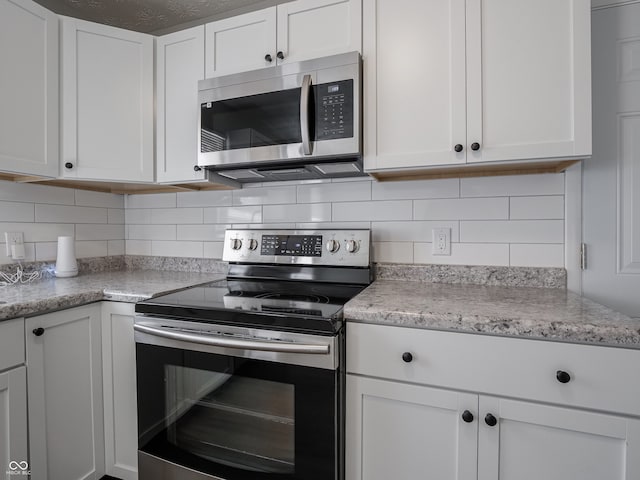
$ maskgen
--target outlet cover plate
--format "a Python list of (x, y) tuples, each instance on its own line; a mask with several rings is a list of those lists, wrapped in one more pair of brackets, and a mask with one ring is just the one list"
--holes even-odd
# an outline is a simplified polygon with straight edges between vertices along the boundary
[(436, 228), (432, 230), (432, 255), (451, 255), (451, 228)]
[(6, 256), (10, 258), (12, 257), (11, 246), (14, 245), (24, 244), (24, 239), (23, 232), (5, 232)]

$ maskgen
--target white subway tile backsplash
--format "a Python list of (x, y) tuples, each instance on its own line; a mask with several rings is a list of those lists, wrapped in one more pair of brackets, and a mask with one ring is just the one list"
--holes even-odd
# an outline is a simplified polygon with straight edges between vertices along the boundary
[(108, 255), (125, 255), (125, 240), (108, 240), (107, 243), (108, 251)]
[(177, 207), (177, 193), (162, 193), (160, 194), (142, 194), (134, 195), (130, 194), (125, 196), (125, 208), (173, 208)]
[(99, 192), (80, 190), (75, 190), (75, 204), (79, 206), (89, 206), (107, 208), (125, 209), (124, 195), (122, 195)]
[(451, 242), (459, 242), (459, 222), (455, 221), (412, 221), (392, 222), (372, 222), (371, 226), (372, 232), (373, 240), (379, 242), (424, 242), (431, 241), (432, 237), (432, 229), (437, 228), (451, 228)]
[(94, 225), (88, 224), (78, 224), (76, 227), (76, 241), (87, 240), (120, 240), (125, 238), (125, 230), (124, 225), (110, 224), (101, 225), (95, 224)]
[(172, 209), (151, 209), (151, 224), (188, 224), (203, 223), (203, 208), (174, 208)]
[(408, 220), (412, 219), (412, 200), (392, 200), (388, 201), (352, 202), (334, 203), (332, 221), (381, 221)]
[(210, 191), (184, 192), (177, 193), (177, 207), (200, 207), (223, 206), (227, 206), (232, 204), (232, 190), (212, 190)]
[(444, 198), (453, 198), (458, 197), (460, 192), (459, 183), (459, 179), (439, 179), (435, 180), (400, 181), (394, 182), (372, 182), (372, 200), (413, 199)]
[(564, 196), (556, 195), (558, 196), (542, 196), (510, 197), (510, 219), (564, 219)]
[(296, 224), (291, 228), (306, 229), (371, 229), (371, 222), (301, 222)]
[(264, 223), (281, 222), (323, 222), (331, 220), (331, 204), (327, 203), (317, 203), (315, 204), (272, 205), (267, 205), (263, 206), (263, 211)]
[(57, 242), (40, 242), (35, 244), (35, 260), (40, 261), (55, 261), (57, 257)]
[(460, 221), (460, 241), (465, 243), (564, 243), (564, 222), (560, 220), (510, 220), (508, 221)]
[[(25, 259), (20, 262), (28, 262), (36, 260), (35, 251), (35, 246), (38, 244), (32, 243), (25, 243)], [(19, 263), (16, 261), (6, 255), (6, 246), (4, 243), (0, 243), (0, 265), (6, 264)]]
[(282, 204), (289, 204), (296, 203), (296, 185), (285, 185), (287, 186), (272, 187), (268, 186), (249, 189), (233, 190), (233, 205), (259, 205)]
[(105, 240), (99, 240), (95, 241), (75, 241), (76, 253), (76, 258), (83, 258), (103, 256), (108, 256), (108, 242)]
[(231, 206), (229, 207), (222, 207), (204, 208), (204, 223), (226, 224), (239, 223), (262, 223), (262, 206)]
[(151, 246), (151, 255), (156, 256), (192, 257), (201, 258), (203, 257), (203, 242), (175, 241), (159, 241), (153, 240)]
[(152, 255), (151, 251), (151, 240), (125, 240), (125, 246), (126, 254), (131, 255)]
[(349, 201), (362, 201), (371, 200), (371, 181), (362, 181), (358, 182), (332, 183), (310, 184), (299, 185), (297, 188), (297, 199), (298, 203), (346, 202)]
[(123, 209), (115, 209), (109, 208), (108, 211), (108, 223), (111, 224), (125, 224), (125, 210)]
[[(20, 202), (56, 204), (74, 205), (75, 201), (74, 190), (65, 188), (53, 187), (42, 185), (23, 183), (16, 183), (4, 181), (0, 181), (0, 200)], [(1, 216), (0, 221), (4, 221)]]
[(510, 247), (510, 265), (515, 266), (546, 267), (564, 267), (564, 244), (512, 244)]
[(75, 206), (35, 204), (35, 222), (68, 223), (90, 223), (94, 224), (107, 223), (108, 219), (106, 208), (102, 208)]
[(373, 260), (376, 262), (401, 263), (412, 264), (414, 261), (413, 242), (373, 242)]
[(57, 241), (58, 236), (74, 236), (74, 224), (36, 223), (14, 223), (2, 222), (0, 225), (0, 232), (23, 232), (25, 242), (38, 242)]
[(128, 240), (176, 240), (176, 233), (177, 225), (128, 225)]
[(151, 209), (144, 209), (126, 208), (125, 211), (125, 224), (129, 225), (134, 224), (151, 224)]
[(497, 198), (450, 199), (420, 200), (414, 200), (414, 220), (484, 220), (509, 219), (509, 198)]
[(222, 258), (223, 248), (224, 242), (203, 242), (203, 257), (206, 258), (218, 259)]
[(509, 244), (483, 244), (451, 243), (451, 255), (446, 256), (436, 255), (432, 255), (432, 243), (414, 243), (414, 262), (418, 264), (440, 264), (463, 265), (484, 265), (509, 266)]
[(224, 241), (225, 231), (231, 225), (220, 224), (222, 225), (212, 224), (201, 224), (199, 225), (177, 225), (177, 240), (198, 241), (205, 241), (209, 242), (216, 241)]
[(23, 203), (0, 201), (0, 220), (7, 222), (34, 222), (34, 205), (30, 203)]
[(517, 196), (544, 195), (553, 195), (564, 194), (564, 173), (557, 174), (544, 174), (469, 178), (462, 178), (460, 181), (461, 197)]

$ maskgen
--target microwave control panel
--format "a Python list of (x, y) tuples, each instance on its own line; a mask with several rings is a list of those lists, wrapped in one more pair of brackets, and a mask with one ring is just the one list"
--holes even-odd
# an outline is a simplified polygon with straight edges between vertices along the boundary
[(314, 85), (316, 104), (316, 140), (327, 140), (353, 137), (354, 119), (353, 79)]

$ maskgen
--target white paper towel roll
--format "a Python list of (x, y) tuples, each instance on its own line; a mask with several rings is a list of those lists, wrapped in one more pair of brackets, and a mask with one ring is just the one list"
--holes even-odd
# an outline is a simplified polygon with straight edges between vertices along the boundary
[(74, 237), (70, 236), (59, 236), (58, 241), (57, 258), (55, 270), (55, 275), (58, 277), (72, 277), (77, 275), (78, 273), (77, 263), (75, 253), (75, 244)]

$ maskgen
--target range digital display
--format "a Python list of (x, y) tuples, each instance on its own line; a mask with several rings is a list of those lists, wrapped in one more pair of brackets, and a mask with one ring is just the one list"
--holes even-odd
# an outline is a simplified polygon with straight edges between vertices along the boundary
[(323, 240), (321, 235), (263, 235), (261, 243), (261, 255), (276, 256), (299, 256), (320, 257), (322, 253)]

